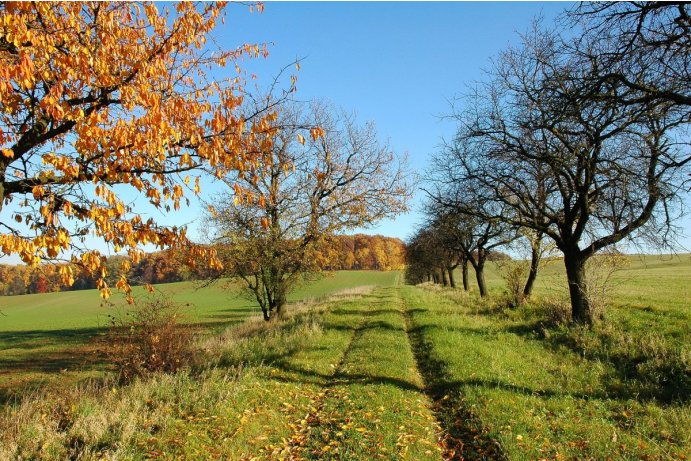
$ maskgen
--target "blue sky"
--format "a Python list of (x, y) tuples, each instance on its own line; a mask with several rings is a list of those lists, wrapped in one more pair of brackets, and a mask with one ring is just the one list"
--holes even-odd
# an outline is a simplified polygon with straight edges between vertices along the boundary
[[(527, 31), (535, 17), (542, 16), (549, 23), (572, 3), (541, 2), (461, 3), (437, 2), (359, 2), (355, 3), (333, 2), (267, 2), (263, 13), (248, 13), (243, 7), (231, 5), (225, 23), (215, 34), (221, 46), (231, 47), (243, 42), (269, 42), (270, 56), (264, 60), (246, 62), (242, 65), (250, 73), (257, 73), (260, 84), (267, 81), (283, 67), (297, 58), (302, 58), (297, 86), (299, 99), (325, 98), (346, 109), (355, 111), (361, 121), (370, 120), (376, 122), (381, 140), (388, 140), (396, 152), (408, 152), (412, 170), (422, 173), (443, 136), (450, 136), (454, 130), (454, 124), (439, 118), (450, 110), (449, 101), (475, 80), (481, 79), (490, 59), (509, 44), (516, 42), (518, 33)], [(403, 238), (411, 234), (420, 215), (414, 211), (391, 221), (385, 221), (365, 231)]]
[[(510, 44), (518, 43), (518, 34), (528, 31), (534, 18), (542, 17), (546, 26), (552, 26), (556, 17), (574, 4), (569, 2), (354, 2), (267, 2), (263, 14), (249, 14), (242, 6), (231, 5), (225, 24), (216, 33), (222, 46), (233, 46), (244, 41), (270, 43), (270, 56), (265, 60), (247, 62), (243, 67), (258, 75), (259, 83), (273, 76), (285, 65), (298, 58), (304, 58), (298, 76), (298, 99), (326, 98), (347, 109), (356, 111), (361, 121), (372, 120), (376, 123), (382, 140), (388, 140), (398, 153), (407, 152), (413, 170), (422, 173), (442, 138), (454, 134), (454, 124), (439, 117), (450, 111), (449, 100), (461, 93), (474, 81), (480, 80), (491, 59)], [(416, 209), (423, 193), (417, 192), (411, 212), (392, 221), (385, 221), (365, 231), (403, 238), (409, 236), (421, 218)], [(687, 218), (677, 224), (688, 230), (691, 221)], [(691, 239), (681, 239), (687, 248), (691, 247)]]

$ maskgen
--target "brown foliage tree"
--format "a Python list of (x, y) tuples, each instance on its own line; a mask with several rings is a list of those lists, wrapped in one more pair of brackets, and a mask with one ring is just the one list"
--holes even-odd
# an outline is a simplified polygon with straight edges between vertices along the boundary
[(226, 269), (221, 275), (240, 279), (261, 308), (264, 318), (268, 320), (283, 311), (287, 295), (294, 285), (307, 275), (320, 270), (317, 254), (325, 238), (341, 231), (370, 224), (380, 219), (393, 216), (405, 209), (410, 192), (403, 164), (387, 146), (379, 143), (373, 124), (358, 125), (353, 116), (321, 103), (313, 103), (306, 107), (297, 104), (283, 107), (277, 122), (282, 128), (272, 133), (263, 156), (267, 160), (261, 165), (262, 173), (227, 177), (229, 185), (241, 184), (250, 194), (234, 202), (229, 195), (218, 197), (216, 209), (208, 219)]

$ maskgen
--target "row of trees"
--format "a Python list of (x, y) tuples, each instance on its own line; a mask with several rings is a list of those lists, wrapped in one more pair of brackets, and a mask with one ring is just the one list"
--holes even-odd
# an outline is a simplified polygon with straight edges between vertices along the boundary
[(517, 47), (508, 48), (495, 59), (486, 79), (457, 101), (452, 116), (458, 125), (457, 133), (436, 155), (427, 181), (429, 224), (412, 239), (411, 265), (418, 280), (424, 273), (425, 262), (440, 261), (448, 270), (458, 261), (463, 266), (467, 260), (475, 267), (481, 294), (486, 294), (482, 273), (484, 255), (493, 248), (519, 241), (528, 242), (532, 255), (532, 268), (523, 293), (529, 295), (546, 241), (563, 255), (574, 321), (591, 325), (594, 315), (588, 300), (585, 264), (593, 255), (626, 239), (660, 247), (673, 244), (675, 218), (683, 212), (683, 196), (688, 191), (690, 157), (688, 136), (691, 96), (689, 64), (691, 57), (691, 25), (688, 3), (633, 2), (629, 3), (583, 4), (561, 19), (572, 30), (581, 30), (573, 39), (536, 24)]
[[(315, 253), (321, 269), (329, 271), (340, 270), (401, 270), (405, 263), (405, 245), (401, 240), (377, 235), (356, 234), (358, 235), (340, 235), (329, 238)], [(73, 283), (68, 286), (63, 282), (61, 270), (66, 264), (44, 264), (34, 267), (23, 265), (0, 265), (0, 296), (88, 289), (96, 288), (97, 279), (76, 267), (72, 267)], [(204, 280), (208, 275), (207, 271), (190, 268), (185, 262), (186, 258), (177, 251), (163, 251), (154, 253), (145, 254), (138, 263), (133, 264), (126, 275), (131, 285), (155, 284), (194, 280)], [(119, 269), (128, 256), (111, 256), (106, 262), (110, 275), (105, 279), (108, 284), (115, 284), (119, 275)]]

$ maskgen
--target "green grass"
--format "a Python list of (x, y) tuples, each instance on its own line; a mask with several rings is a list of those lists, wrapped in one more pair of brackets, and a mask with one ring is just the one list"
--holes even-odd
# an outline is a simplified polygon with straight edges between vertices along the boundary
[[(614, 274), (610, 302), (613, 307), (624, 307), (638, 309), (651, 309), (657, 312), (677, 312), (689, 309), (691, 295), (691, 254), (682, 254), (678, 255), (627, 255), (625, 264)], [(545, 263), (541, 270), (535, 285), (535, 294), (539, 297), (566, 297), (568, 292), (563, 261), (559, 259)], [(495, 295), (505, 290), (497, 264), (489, 263), (486, 270), (487, 283), (491, 293)], [(469, 267), (471, 292), (477, 291), (473, 270)], [(455, 276), (457, 284), (461, 283), (461, 271), (456, 271)]]
[[(27, 331), (51, 331), (99, 328), (109, 326), (108, 314), (119, 313), (126, 306), (121, 295), (114, 294), (111, 305), (103, 304), (97, 290), (81, 290), (77, 291), (0, 297), (0, 332)], [(261, 315), (258, 307), (250, 300), (225, 287), (223, 283), (217, 283), (207, 287), (200, 288), (197, 282), (178, 282), (154, 286), (157, 291), (186, 306), (185, 312), (190, 322), (213, 323), (238, 323), (253, 315)], [(296, 301), (323, 296), (336, 291), (355, 286), (370, 285), (392, 285), (396, 272), (360, 271), (340, 271), (313, 282), (302, 285), (289, 296), (289, 301)], [(134, 287), (135, 297), (143, 295), (144, 291), (142, 287)]]
[(253, 320), (207, 342), (207, 364), (200, 373), (157, 377), (120, 388), (76, 391), (66, 397), (42, 396), (8, 408), (0, 423), (0, 458), (61, 459), (95, 459), (102, 455), (123, 459), (303, 459), (308, 460), (341, 459), (429, 460), (440, 459), (437, 441), (439, 430), (421, 381), (407, 337), (399, 292), (396, 287), (380, 287), (369, 293), (348, 296), (304, 309), (285, 321), (266, 324)]
[[(375, 277), (382, 277), (377, 288), (360, 289), (310, 303), (295, 303), (287, 319), (268, 323), (248, 314), (229, 320), (208, 317), (208, 332), (224, 326), (223, 334), (206, 334), (200, 347), (201, 362), (190, 370), (173, 375), (159, 375), (124, 386), (101, 384), (89, 389), (63, 385), (60, 394), (49, 390), (5, 407), (0, 419), (0, 459), (117, 459), (400, 460), (480, 459), (533, 460), (689, 460), (691, 443), (691, 340), (688, 283), (691, 260), (685, 256), (677, 260), (635, 260), (615, 276), (620, 280), (603, 321), (591, 330), (553, 323), (550, 309), (562, 302), (555, 287), (563, 282), (562, 268), (555, 264), (544, 269), (534, 300), (517, 310), (506, 310), (500, 294), (503, 289), (495, 268), (488, 274), (494, 297), (483, 301), (473, 293), (427, 286), (414, 287), (397, 284), (398, 274), (355, 273), (362, 279), (344, 273), (351, 286), (372, 285)], [(347, 283), (337, 277), (306, 288), (303, 297), (315, 297), (344, 288)], [(65, 354), (82, 343), (63, 335)], [(25, 354), (39, 351), (28, 339)], [(54, 373), (62, 383), (69, 372)]]
[[(681, 459), (691, 453), (691, 411), (687, 392), (681, 400), (667, 401), (664, 392), (639, 393), (635, 390), (648, 388), (648, 377), (621, 373), (617, 361), (623, 357), (609, 356), (602, 351), (603, 346), (598, 341), (579, 349), (569, 342), (580, 334), (595, 338), (604, 333), (599, 330), (585, 333), (577, 330), (552, 330), (546, 338), (535, 329), (536, 309), (527, 308), (525, 312), (498, 313), (474, 297), (451, 291), (404, 287), (404, 295), (412, 324), (430, 350), (430, 358), (446, 372), (438, 384), (461, 395), (464, 406), (482, 426), (482, 434), (499, 441), (506, 457), (511, 460), (560, 459)], [(613, 338), (626, 338), (628, 334), (620, 324), (609, 324), (608, 331), (619, 331)], [(640, 330), (631, 333), (640, 339), (651, 332)], [(644, 355), (638, 346), (636, 355), (629, 360), (640, 359)], [(687, 358), (690, 333), (687, 328), (685, 340)], [(687, 380), (691, 371), (687, 362), (685, 373)], [(660, 348), (671, 347), (662, 342)]]
[[(115, 296), (112, 305), (103, 305), (96, 290), (0, 297), (0, 397), (0, 401), (20, 395), (42, 384), (56, 388), (89, 378), (102, 376), (105, 368), (101, 351), (105, 346), (97, 341), (110, 325), (108, 315), (121, 315), (128, 309), (121, 296)], [(201, 289), (194, 281), (157, 285), (155, 289), (184, 306), (183, 313), (187, 322), (197, 324), (200, 331), (215, 334), (231, 326), (261, 315), (258, 306), (219, 283)], [(398, 274), (393, 272), (358, 271), (341, 271), (300, 287), (289, 296), (289, 303), (318, 298), (343, 289), (366, 285), (391, 286)], [(136, 287), (137, 295), (143, 296), (142, 287)]]

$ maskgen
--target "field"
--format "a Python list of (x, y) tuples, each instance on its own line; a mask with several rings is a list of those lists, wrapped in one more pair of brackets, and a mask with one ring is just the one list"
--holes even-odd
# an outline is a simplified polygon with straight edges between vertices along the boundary
[[(504, 308), (502, 282), (495, 267), (489, 273), (491, 300), (480, 300), (475, 294), (432, 286), (403, 286), (399, 273), (345, 273), (304, 288), (293, 300), (322, 297), (313, 303), (293, 303), (289, 319), (264, 324), (246, 301), (226, 299), (221, 291), (194, 292), (186, 285), (165, 286), (181, 299), (197, 299), (196, 317), (189, 317), (208, 332), (200, 338), (204, 364), (176, 375), (160, 375), (125, 386), (99, 385), (76, 387), (61, 381), (69, 372), (44, 371), (62, 385), (60, 395), (46, 391), (21, 402), (7, 403), (0, 421), (0, 459), (253, 459), (414, 460), (467, 459), (551, 460), (624, 459), (666, 460), (689, 459), (691, 448), (691, 306), (691, 259), (686, 255), (673, 258), (635, 257), (617, 274), (605, 318), (591, 331), (559, 324), (554, 314), (563, 300), (561, 267), (556, 263), (547, 266), (538, 284), (536, 296), (527, 306), (514, 310)], [(5, 328), (2, 363), (42, 363), (41, 348), (66, 352), (85, 343), (82, 338), (70, 344), (69, 322), (55, 318), (53, 327), (26, 334), (27, 326)], [(79, 324), (77, 331), (93, 331), (100, 326), (97, 319)], [(89, 311), (95, 317), (100, 310), (97, 301)], [(76, 293), (50, 295), (56, 301)], [(9, 315), (22, 304), (3, 308)]]
[[(128, 308), (121, 296), (116, 295), (110, 304), (103, 304), (96, 290), (0, 297), (0, 402), (40, 386), (60, 387), (64, 384), (102, 375), (104, 370), (103, 358), (100, 353), (101, 345), (96, 341), (110, 326), (109, 315), (122, 316)], [(183, 312), (188, 322), (198, 325), (203, 332), (212, 334), (261, 314), (259, 308), (247, 299), (220, 283), (201, 288), (194, 282), (181, 282), (156, 286), (157, 291), (183, 305)], [(393, 283), (393, 273), (366, 271), (343, 271), (302, 286), (291, 295), (290, 300), (295, 301), (321, 297), (333, 292), (356, 286)], [(135, 287), (135, 291), (141, 296), (143, 292), (142, 287)]]

